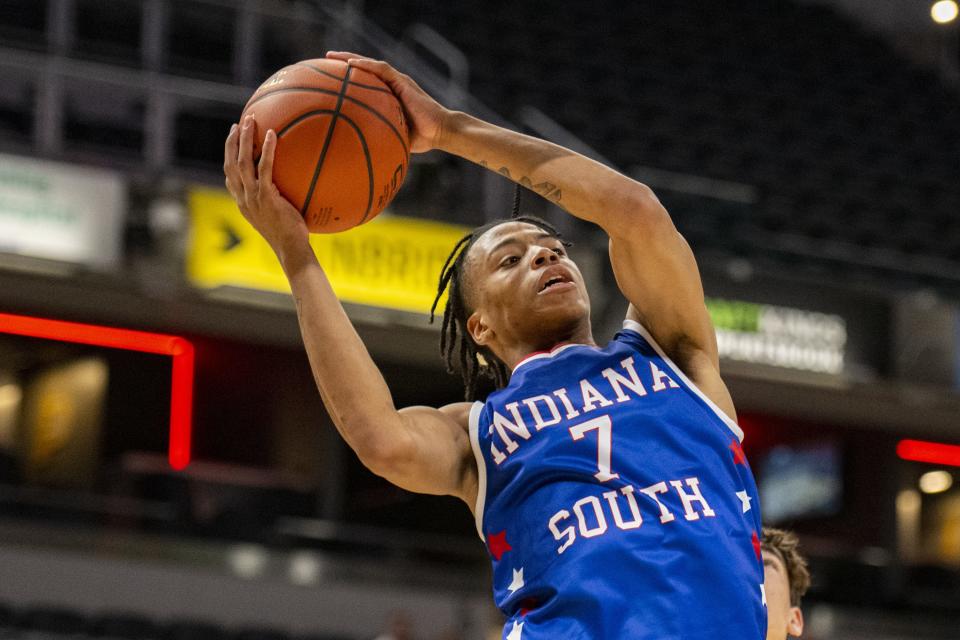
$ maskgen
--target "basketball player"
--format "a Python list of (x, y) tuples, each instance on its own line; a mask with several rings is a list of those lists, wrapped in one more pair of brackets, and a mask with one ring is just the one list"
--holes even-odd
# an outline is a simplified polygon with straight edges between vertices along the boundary
[(765, 594), (768, 610), (768, 624), (766, 640), (784, 640), (788, 637), (800, 637), (803, 631), (804, 621), (800, 605), (801, 599), (810, 586), (810, 576), (806, 561), (798, 550), (799, 541), (793, 532), (773, 528), (763, 528), (761, 546), (765, 577)]
[(297, 209), (280, 196), (271, 179), (277, 135), (268, 130), (259, 162), (251, 157), (256, 125), (250, 118), (234, 126), (225, 143), (225, 183), (245, 216), (275, 251), (291, 285), (306, 349), (321, 396), (339, 432), (369, 469), (408, 491), (460, 497), (471, 509), (492, 561), (495, 601), (506, 616), (505, 640), (762, 640), (765, 628), (756, 487), (742, 450), (732, 400), (719, 373), (717, 347), (694, 256), (651, 189), (568, 149), (446, 109), (389, 64), (345, 52), (327, 55), (376, 74), (391, 87), (407, 112), (412, 152), (443, 150), (484, 166), (536, 192), (577, 217), (595, 223), (608, 234), (610, 257), (619, 287), (629, 303), (623, 330), (605, 346), (594, 341), (584, 280), (555, 229), (541, 220), (526, 218), (489, 223), (463, 238), (443, 270), (440, 289), (450, 287), (440, 347), (449, 363), (458, 367), (471, 395), (484, 375), (498, 388), (480, 402), (397, 409), (382, 376), (349, 322), (309, 244), (307, 228)]

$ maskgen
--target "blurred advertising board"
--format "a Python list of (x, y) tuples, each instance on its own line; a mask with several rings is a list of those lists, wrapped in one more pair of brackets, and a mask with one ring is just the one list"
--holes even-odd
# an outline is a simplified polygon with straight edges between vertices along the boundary
[[(456, 242), (469, 231), (464, 227), (420, 219), (386, 215), (382, 214), (370, 222), (345, 232), (336, 234), (312, 234), (311, 243), (338, 297), (347, 302), (420, 313), (428, 313), (436, 293), (438, 279), (442, 266)], [(193, 285), (202, 288), (234, 287), (279, 292), (289, 292), (289, 286), (274, 254), (266, 243), (241, 215), (232, 198), (224, 190), (198, 187), (189, 190), (188, 201), (191, 223), (191, 234), (187, 256), (187, 275)]]
[(716, 330), (719, 354), (722, 358), (758, 364), (830, 374), (843, 373), (847, 331), (845, 319), (836, 314), (805, 310), (783, 306), (712, 297), (706, 297), (706, 304)]
[(123, 222), (126, 211), (126, 188), (120, 175), (110, 171), (8, 155), (0, 154), (0, 253), (6, 253), (103, 267), (117, 264), (121, 254)]
[(881, 293), (858, 289), (841, 283), (796, 277), (790, 274), (757, 269), (749, 278), (734, 278), (719, 270), (703, 272), (707, 307), (715, 327), (720, 357), (730, 363), (738, 363), (763, 376), (776, 372), (787, 374), (799, 373), (805, 381), (809, 376), (833, 383), (839, 380), (869, 381), (896, 373), (890, 366), (893, 340), (894, 310), (889, 297)]

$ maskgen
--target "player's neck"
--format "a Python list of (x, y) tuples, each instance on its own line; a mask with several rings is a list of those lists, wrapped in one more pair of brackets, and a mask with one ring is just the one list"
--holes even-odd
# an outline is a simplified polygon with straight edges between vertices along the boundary
[(591, 327), (589, 323), (585, 323), (572, 331), (561, 332), (545, 336), (539, 336), (534, 340), (519, 342), (505, 349), (503, 360), (510, 370), (514, 369), (518, 363), (534, 354), (548, 352), (560, 346), (568, 344), (579, 344), (596, 346)]

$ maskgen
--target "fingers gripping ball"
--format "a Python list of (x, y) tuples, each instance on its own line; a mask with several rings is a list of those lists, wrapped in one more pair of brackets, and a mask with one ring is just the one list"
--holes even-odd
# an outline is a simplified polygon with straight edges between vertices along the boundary
[(278, 189), (303, 215), (311, 232), (328, 233), (346, 230), (370, 220), (383, 210), (393, 198), (406, 175), (409, 161), (409, 136), (401, 105), (389, 88), (376, 76), (338, 60), (312, 58), (280, 69), (261, 85), (246, 104), (241, 118), (253, 114), (256, 124), (255, 157), (259, 157), (266, 130), (273, 129), (278, 136), (272, 176)]

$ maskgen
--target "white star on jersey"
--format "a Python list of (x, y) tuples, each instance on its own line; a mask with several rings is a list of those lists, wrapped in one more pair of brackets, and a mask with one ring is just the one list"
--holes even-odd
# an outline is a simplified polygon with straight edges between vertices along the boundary
[(760, 587), (762, 599), (762, 603), (766, 608), (767, 604), (767, 600), (765, 590), (765, 585), (761, 584)]
[(745, 490), (736, 492), (737, 497), (741, 500), (743, 513), (747, 513), (751, 508), (751, 503), (752, 499)]
[(519, 570), (515, 569), (513, 571), (513, 576), (511, 584), (508, 586), (508, 590), (513, 593), (520, 589), (524, 587), (523, 566)]
[(507, 636), (506, 640), (521, 640), (522, 629), (525, 623), (521, 622), (514, 621), (513, 626), (511, 631)]

